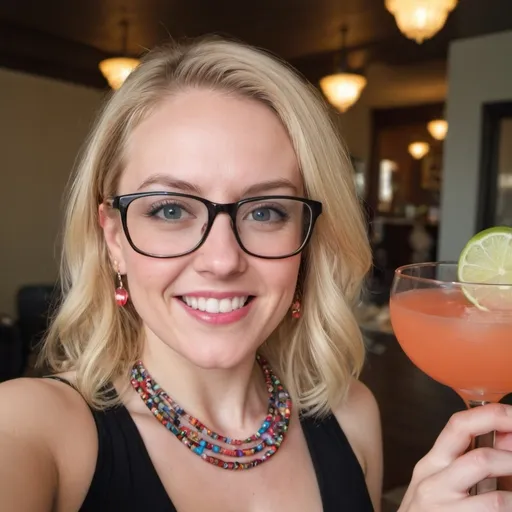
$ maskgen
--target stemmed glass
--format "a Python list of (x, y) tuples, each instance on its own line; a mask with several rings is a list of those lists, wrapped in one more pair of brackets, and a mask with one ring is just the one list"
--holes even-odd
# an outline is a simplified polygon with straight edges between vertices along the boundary
[[(420, 369), (435, 380), (454, 389), (469, 408), (499, 401), (512, 390), (512, 285), (462, 283), (457, 280), (457, 263), (420, 263), (401, 267), (396, 270), (391, 292), (390, 307), (391, 321), (396, 338), (409, 359)], [(494, 446), (494, 432), (476, 437), (472, 447)], [(471, 492), (477, 494), (490, 490), (496, 483), (495, 479), (477, 485)]]

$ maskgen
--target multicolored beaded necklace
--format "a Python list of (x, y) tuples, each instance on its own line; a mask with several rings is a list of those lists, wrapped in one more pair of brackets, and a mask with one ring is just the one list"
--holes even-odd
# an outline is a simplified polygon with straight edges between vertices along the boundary
[[(131, 384), (153, 415), (187, 447), (207, 462), (224, 469), (235, 470), (251, 469), (271, 458), (279, 450), (288, 429), (291, 413), (292, 402), (289, 394), (264, 358), (258, 354), (256, 359), (263, 371), (269, 398), (267, 415), (256, 433), (245, 439), (232, 439), (214, 432), (197, 419), (189, 414), (170, 397), (152, 378), (140, 360), (134, 364), (131, 374)], [(218, 458), (212, 454), (220, 454), (229, 458), (242, 459), (243, 461), (231, 461)]]

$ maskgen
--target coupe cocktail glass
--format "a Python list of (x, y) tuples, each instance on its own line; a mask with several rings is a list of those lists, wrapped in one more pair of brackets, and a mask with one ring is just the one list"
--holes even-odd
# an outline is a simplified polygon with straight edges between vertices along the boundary
[[(455, 390), (470, 408), (499, 401), (512, 390), (512, 310), (511, 306), (512, 285), (462, 283), (457, 280), (457, 263), (420, 263), (401, 267), (396, 270), (391, 292), (390, 307), (391, 321), (395, 335), (404, 352), (417, 367), (437, 381)], [(475, 438), (474, 447), (493, 446), (494, 432)], [(492, 305), (492, 309), (486, 310), (473, 304), (470, 298), (478, 297), (483, 303)], [(483, 492), (482, 487), (472, 491)]]

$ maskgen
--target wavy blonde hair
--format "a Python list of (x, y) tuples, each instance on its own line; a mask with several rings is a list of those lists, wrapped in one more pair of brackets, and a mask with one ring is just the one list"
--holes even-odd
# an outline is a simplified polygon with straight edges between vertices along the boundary
[(307, 196), (321, 200), (325, 211), (318, 220), (312, 240), (303, 257), (298, 286), (302, 293), (302, 317), (294, 322), (287, 316), (261, 348), (287, 386), (298, 407), (314, 415), (321, 415), (337, 404), (347, 388), (351, 377), (359, 374), (364, 358), (364, 347), (359, 329), (352, 311), (371, 261), (362, 209), (356, 194), (350, 161), (334, 126), (327, 107), (317, 90), (284, 63), (263, 51), (242, 44), (215, 38), (208, 38), (185, 43), (163, 46), (148, 53), (140, 65), (105, 105), (87, 142), (69, 189), (65, 219), (61, 268), (62, 302), (52, 322), (44, 344), (42, 356), (54, 372), (74, 370), (78, 387), (88, 402), (97, 409), (112, 404), (101, 390), (115, 379), (127, 375), (142, 349), (141, 320), (132, 306), (118, 308), (113, 301), (114, 275), (98, 218), (98, 205), (107, 197), (114, 195), (123, 169), (124, 151), (132, 130), (165, 99), (191, 88), (203, 88), (222, 91), (261, 102), (273, 110), (285, 126), (297, 155)]

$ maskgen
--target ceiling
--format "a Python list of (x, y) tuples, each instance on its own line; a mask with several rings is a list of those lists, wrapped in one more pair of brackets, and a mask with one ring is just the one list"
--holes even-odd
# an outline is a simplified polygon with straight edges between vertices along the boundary
[(136, 55), (171, 37), (176, 39), (212, 33), (228, 35), (265, 48), (289, 60), (313, 82), (332, 70), (334, 55), (341, 42), (340, 27), (345, 24), (349, 27), (347, 42), (351, 51), (350, 62), (356, 67), (363, 67), (375, 61), (396, 65), (405, 65), (433, 59), (445, 59), (450, 40), (512, 29), (512, 0), (460, 0), (456, 9), (452, 12), (444, 29), (431, 40), (419, 45), (400, 34), (392, 16), (384, 7), (384, 0), (98, 0), (0, 0), (0, 66), (12, 68), (96, 87), (107, 87), (96, 65), (101, 59), (118, 54), (122, 49), (121, 19), (125, 18), (129, 23), (128, 52)]

